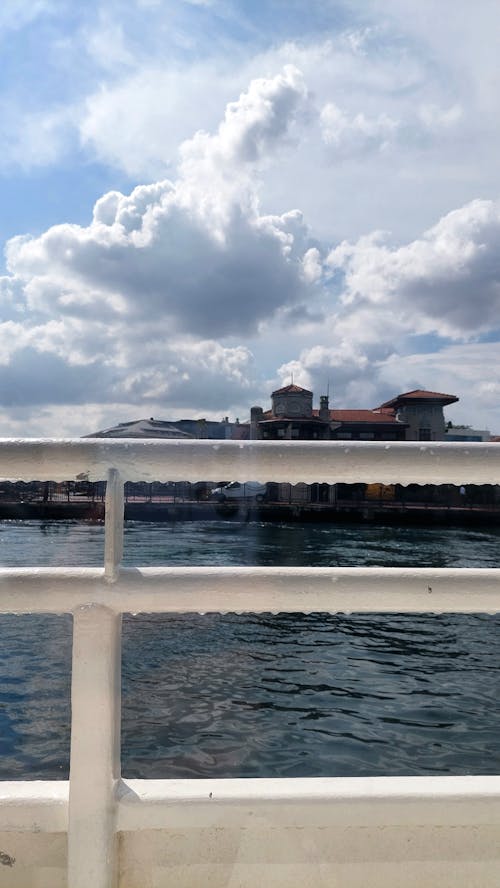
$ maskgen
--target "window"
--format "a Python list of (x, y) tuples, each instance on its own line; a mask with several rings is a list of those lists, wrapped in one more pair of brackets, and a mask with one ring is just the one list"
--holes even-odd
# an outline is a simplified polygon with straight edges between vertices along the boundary
[(422, 441), (430, 441), (431, 439), (431, 432), (430, 428), (420, 428), (419, 431), (419, 440)]

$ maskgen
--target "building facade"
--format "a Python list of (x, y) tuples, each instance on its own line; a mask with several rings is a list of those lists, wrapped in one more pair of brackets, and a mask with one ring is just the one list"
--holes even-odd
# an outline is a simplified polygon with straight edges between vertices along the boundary
[(460, 400), (455, 396), (442, 393), (420, 390), (415, 390), (399, 395), (395, 398), (381, 405), (381, 410), (392, 410), (399, 421), (406, 423), (407, 427), (406, 440), (435, 441), (445, 440), (446, 434), (446, 425), (443, 408)]

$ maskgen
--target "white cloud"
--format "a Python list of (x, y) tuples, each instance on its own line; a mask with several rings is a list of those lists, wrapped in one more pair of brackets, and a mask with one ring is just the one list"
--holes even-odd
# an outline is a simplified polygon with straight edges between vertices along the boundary
[(98, 90), (87, 97), (79, 125), (80, 138), (83, 146), (100, 161), (124, 170), (128, 175), (149, 178), (164, 175), (174, 164), (177, 144), (191, 133), (196, 120), (206, 121), (207, 126), (217, 116), (211, 96), (202, 95), (203, 74), (194, 70), (182, 78), (181, 72), (152, 66), (139, 71), (117, 82), (105, 83)]
[(498, 397), (500, 386), (496, 370), (500, 362), (500, 343), (496, 342), (451, 344), (438, 351), (403, 356), (395, 354), (378, 368), (379, 380), (385, 391), (403, 391), (418, 388), (433, 388), (439, 379), (440, 390), (459, 396), (461, 402), (448, 408), (447, 415), (454, 422), (466, 423), (479, 428), (487, 428), (494, 434), (500, 434), (500, 410), (498, 406)]
[(457, 124), (463, 118), (463, 111), (460, 105), (456, 103), (445, 109), (433, 104), (425, 104), (420, 107), (418, 111), (418, 115), (424, 125), (430, 130), (438, 130), (447, 129)]
[(355, 244), (344, 242), (332, 250), (327, 259), (330, 268), (345, 275), (343, 302), (354, 312), (357, 306), (370, 305), (389, 308), (405, 319), (409, 329), (415, 332), (436, 332), (443, 336), (470, 337), (497, 326), (500, 306), (500, 202), (477, 200), (446, 215), (420, 238), (400, 247), (390, 247), (381, 235), (362, 238)]
[[(383, 54), (370, 44), (377, 39), (375, 29), (366, 29), (356, 43), (354, 32), (318, 42), (297, 41), (274, 46), (251, 57), (245, 52), (238, 59), (225, 57), (196, 60), (183, 66), (162, 59), (161, 63), (137, 61), (135, 69), (121, 79), (114, 78), (87, 97), (85, 111), (79, 127), (83, 143), (100, 158), (121, 168), (131, 175), (161, 175), (172, 161), (176, 145), (196, 126), (213, 127), (221, 102), (226, 102), (231, 90), (243, 85), (263, 71), (273, 72), (288, 64), (301, 70), (315, 97), (318, 109), (323, 108), (323, 129), (327, 142), (336, 139), (332, 116), (334, 109), (339, 105), (338, 96), (349, 97), (349, 106), (338, 111), (344, 140), (361, 139), (366, 146), (387, 142), (401, 115), (413, 114), (415, 91), (423, 99), (430, 99), (433, 94), (422, 88), (424, 72), (416, 54), (403, 53), (396, 43), (388, 44)], [(395, 78), (401, 85), (397, 94), (394, 90)], [(359, 52), (362, 39), (364, 53)]]
[(8, 242), (6, 253), (9, 271), (25, 282), (26, 301), (31, 309), (87, 318), (96, 311), (101, 318), (138, 320), (168, 318), (171, 329), (209, 335), (247, 332), (282, 305), (295, 302), (305, 294), (300, 253), (296, 250), (307, 240), (300, 214), (293, 213), (278, 217), (259, 217), (254, 176), (275, 142), (284, 138), (306, 93), (298, 71), (289, 68), (271, 80), (258, 80), (237, 102), (231, 103), (215, 136), (201, 131), (181, 146), (180, 178), (174, 183), (167, 181), (137, 187), (128, 197), (112, 191), (96, 203), (93, 222), (87, 228), (65, 224), (51, 228), (39, 238), (19, 237)]
[[(123, 169), (129, 174), (149, 177), (163, 174), (175, 164), (178, 145), (198, 127), (210, 128), (218, 121), (220, 109), (234, 89), (233, 84), (248, 82), (248, 70), (244, 64), (229, 79), (225, 64), (204, 63), (196, 62), (184, 70), (175, 65), (141, 65), (134, 71), (118, 81), (112, 80), (87, 97), (79, 126), (81, 142), (100, 159)], [(216, 157), (217, 150), (235, 151), (248, 161), (253, 153), (261, 153), (269, 139), (274, 143), (287, 114), (289, 104), (305, 99), (305, 87), (298, 69), (289, 64), (278, 77), (256, 78), (239, 100), (228, 104), (224, 121), (220, 125), (220, 140), (209, 137), (208, 154), (223, 163), (228, 159), (222, 155)], [(200, 161), (200, 153), (208, 158), (205, 142), (207, 134), (200, 129), (195, 138), (189, 138), (184, 154), (185, 164), (198, 152), (196, 163)], [(272, 66), (275, 72), (284, 66), (278, 58)], [(255, 113), (255, 127), (250, 123)]]
[(74, 127), (77, 114), (75, 109), (62, 106), (42, 111), (27, 111), (8, 100), (0, 104), (0, 112), (3, 122), (0, 137), (0, 168), (8, 171), (18, 167), (26, 171), (54, 164), (67, 152), (74, 141)]
[(369, 117), (360, 112), (350, 117), (346, 114), (334, 103), (330, 102), (325, 105), (321, 111), (320, 118), (322, 137), (325, 143), (339, 154), (351, 157), (353, 153), (372, 151), (381, 151), (386, 149), (397, 132), (398, 122), (386, 114), (381, 114), (376, 117)]
[[(460, 405), (452, 411), (455, 420), (500, 430), (500, 411), (495, 402), (498, 384), (496, 368), (500, 357), (500, 342), (470, 342), (485, 333), (497, 339), (500, 302), (500, 202), (475, 201), (447, 214), (417, 240), (400, 246), (391, 245), (387, 235), (376, 233), (360, 239), (354, 244), (343, 242), (331, 251), (325, 263), (334, 275), (330, 285), (338, 293), (338, 302), (332, 302), (323, 319), (309, 331), (304, 324), (302, 342), (295, 340), (298, 356), (283, 363), (273, 384), (294, 380), (319, 394), (325, 392), (329, 380), (334, 403), (341, 407), (375, 407), (399, 391), (421, 388), (448, 391), (461, 397)], [(449, 336), (458, 341), (456, 345), (449, 344)]]
[(303, 274), (306, 281), (313, 283), (318, 281), (321, 279), (323, 272), (323, 266), (320, 251), (315, 247), (310, 247), (304, 254), (302, 261)]
[[(496, 334), (499, 300), (499, 204), (476, 196), (500, 194), (497, 159), (500, 136), (493, 23), (499, 16), (487, 0), (484, 20), (464, 4), (448, 27), (445, 13), (429, 4), (371, 0), (363, 5), (360, 30), (348, 22), (345, 34), (304, 35), (285, 44), (277, 36), (236, 53), (228, 32), (214, 47), (183, 31), (186, 20), (175, 15), (187, 6), (138, 0), (122, 12), (118, 3), (83, 17), (79, 37), (88, 36), (86, 54), (78, 37), (68, 40), (68, 72), (75, 48), (98, 63), (100, 77), (66, 92), (67, 107), (50, 97), (50, 107), (5, 105), (2, 162), (30, 167), (54, 164), (71, 148), (75, 130), (86, 157), (147, 181), (127, 194), (110, 191), (97, 202), (90, 226), (57, 225), (38, 237), (14, 238), (7, 247), (10, 276), (0, 282), (4, 326), (0, 326), (0, 360), (6, 370), (1, 399), (63, 402), (105, 404), (111, 420), (125, 418), (115, 405), (148, 403), (147, 413), (162, 414), (162, 404), (220, 411), (255, 400), (264, 375), (296, 379), (323, 391), (329, 377), (337, 399), (347, 406), (371, 406), (418, 377), (436, 388), (422, 364), (412, 364), (407, 351), (424, 347), (435, 374), (446, 369), (413, 334), (464, 339)], [(488, 367), (474, 389), (472, 351), (464, 352), (463, 387), (482, 403), (495, 391)], [(145, 22), (161, 23), (157, 39), (143, 43), (130, 26), (141, 5)], [(220, 109), (251, 80), (251, 84), (220, 120)], [(222, 16), (237, 30), (238, 22), (222, 4)], [(163, 36), (171, 25), (180, 32), (164, 45)], [(404, 373), (398, 381), (395, 356), (400, 356)], [(29, 373), (38, 380), (30, 393)]]
[(293, 377), (294, 382), (311, 389), (315, 394), (316, 400), (329, 389), (331, 397), (331, 406), (365, 408), (374, 406), (373, 401), (376, 391), (376, 381), (373, 362), (362, 351), (358, 350), (346, 341), (337, 341), (334, 346), (318, 345), (303, 349), (298, 358), (282, 365), (278, 370), (279, 384), (286, 384)]
[(321, 136), (333, 160), (355, 160), (359, 157), (385, 152), (410, 152), (416, 148), (429, 150), (434, 139), (443, 138), (446, 134), (450, 136), (462, 119), (463, 113), (461, 106), (457, 104), (444, 108), (434, 104), (421, 104), (415, 113), (413, 107), (402, 109), (404, 117), (396, 118), (385, 112), (370, 117), (361, 110), (350, 115), (333, 102), (329, 102), (322, 109), (320, 115)]
[(285, 363), (279, 368), (277, 377), (270, 382), (269, 389), (290, 382), (292, 375), (295, 382), (314, 391), (317, 404), (320, 396), (330, 390), (330, 406), (341, 408), (374, 408), (398, 393), (419, 388), (443, 391), (460, 397), (459, 403), (447, 408), (447, 415), (452, 421), (489, 429), (494, 434), (500, 434), (500, 409), (498, 405), (500, 382), (495, 369), (500, 362), (500, 343), (465, 343), (444, 346), (439, 350), (406, 355), (396, 352), (379, 359), (353, 347), (352, 343), (340, 342), (334, 346), (315, 346), (303, 349), (298, 358)]
[[(96, 203), (92, 223), (87, 227), (65, 224), (52, 227), (39, 237), (13, 237), (5, 251), (10, 277), (3, 278), (3, 292), (13, 319), (0, 330), (4, 337), (4, 385), (0, 385), (0, 399), (27, 403), (99, 401), (119, 402), (129, 399), (132, 403), (168, 401), (169, 405), (194, 403), (211, 410), (225, 398), (228, 404), (241, 403), (242, 393), (251, 394), (252, 355), (246, 347), (214, 341), (257, 330), (259, 322), (270, 317), (281, 307), (305, 299), (309, 286), (303, 275), (304, 262), (312, 266), (307, 230), (298, 211), (276, 216), (259, 216), (257, 193), (258, 172), (281, 140), (286, 139), (295, 118), (308, 96), (298, 70), (290, 68), (270, 80), (260, 79), (228, 107), (223, 121), (213, 135), (201, 131), (181, 146), (180, 174), (175, 183), (165, 180), (135, 188), (129, 196), (110, 191)], [(31, 376), (38, 382), (29, 389)]]
[[(314, 101), (296, 127), (301, 141), (296, 152), (280, 153), (280, 165), (264, 175), (263, 207), (268, 214), (299, 205), (319, 236), (356, 236), (375, 227), (387, 227), (409, 237), (454, 205), (492, 191), (488, 187), (495, 178), (499, 136), (497, 96), (479, 100), (471, 57), (461, 71), (445, 43), (445, 35), (424, 41), (412, 14), (405, 29), (389, 3), (387, 14), (381, 14), (374, 1), (362, 19), (371, 23), (359, 30), (348, 24), (345, 32), (281, 43), (277, 39), (255, 52), (249, 45), (237, 51), (230, 41), (181, 52), (150, 35), (144, 45), (132, 30), (133, 18), (115, 5), (84, 31), (88, 36), (86, 52), (102, 63), (98, 85), (94, 76), (89, 76), (83, 99), (81, 83), (71, 107), (72, 123), (86, 156), (145, 181), (175, 175), (177, 148), (195, 130), (214, 130), (222, 107), (235, 91), (265, 72), (267, 79), (288, 63), (302, 70)], [(158, 34), (170, 35), (169, 20), (180, 7), (154, 6), (145, 20), (154, 19)], [(60, 139), (40, 163), (54, 163), (69, 146)]]
[(241, 94), (238, 100), (228, 104), (224, 117), (215, 136), (199, 130), (194, 137), (181, 146), (181, 169), (183, 176), (190, 179), (201, 174), (205, 179), (208, 173), (222, 176), (225, 164), (258, 164), (268, 156), (269, 149), (287, 134), (301, 104), (305, 102), (307, 94), (302, 73), (295, 66), (287, 65), (281, 73), (270, 79), (260, 78), (252, 81), (247, 91)]
[(134, 55), (128, 46), (121, 23), (115, 20), (101, 9), (98, 23), (91, 28), (84, 29), (83, 36), (86, 51), (102, 70), (108, 70), (114, 74), (123, 67), (127, 68), (134, 65), (135, 61)]

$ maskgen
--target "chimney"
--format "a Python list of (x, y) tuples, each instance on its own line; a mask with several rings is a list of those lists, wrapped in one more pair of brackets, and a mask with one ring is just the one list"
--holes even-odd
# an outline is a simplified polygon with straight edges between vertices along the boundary
[(320, 420), (327, 422), (330, 420), (329, 399), (329, 395), (324, 395), (320, 397), (320, 401), (319, 416)]
[(263, 417), (263, 408), (256, 406), (252, 406), (250, 413), (250, 438), (253, 440), (257, 440), (261, 438), (259, 424)]

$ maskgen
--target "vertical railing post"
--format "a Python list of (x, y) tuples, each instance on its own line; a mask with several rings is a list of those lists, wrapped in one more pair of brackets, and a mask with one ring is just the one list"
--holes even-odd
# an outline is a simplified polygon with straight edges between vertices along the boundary
[(111, 467), (108, 472), (106, 491), (105, 518), (105, 576), (109, 579), (115, 579), (119, 568), (123, 553), (124, 493), (124, 483), (117, 470)]
[(120, 776), (120, 680), (121, 616), (100, 605), (91, 605), (74, 613), (73, 636), (71, 753), (69, 809), (68, 856), (68, 888), (115, 888), (117, 876), (117, 866), (115, 820), (115, 789)]
[[(121, 673), (121, 615), (102, 605), (93, 604), (81, 608), (74, 614), (73, 625), (71, 755), (70, 778), (68, 847), (68, 888), (115, 888), (118, 876), (116, 821), (116, 787), (120, 777)], [(115, 469), (111, 469), (108, 474), (106, 501), (105, 554), (105, 576), (112, 582), (117, 576), (123, 548), (123, 484)]]

